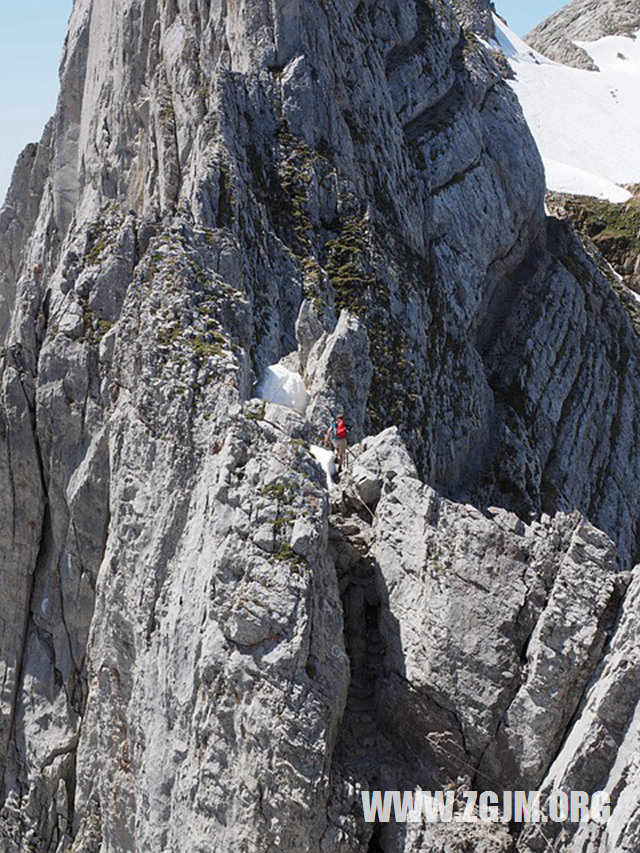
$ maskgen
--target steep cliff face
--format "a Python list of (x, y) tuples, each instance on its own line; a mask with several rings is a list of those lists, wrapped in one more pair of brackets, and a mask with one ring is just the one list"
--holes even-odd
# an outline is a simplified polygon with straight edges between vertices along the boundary
[[(537, 785), (570, 728), (607, 642), (636, 546), (640, 508), (638, 339), (614, 294), (565, 224), (544, 218), (542, 167), (517, 103), (485, 49), (445, 2), (118, 0), (76, 0), (69, 26), (58, 109), (41, 143), (24, 153), (0, 219), (2, 372), (0, 568), (6, 605), (1, 625), (2, 842), (6, 850), (75, 851), (175, 850), (320, 851), (418, 849), (419, 839), (365, 825), (357, 815), (357, 785), (465, 785), (477, 774)], [(396, 424), (377, 450), (397, 480), (363, 494), (369, 510), (343, 496), (329, 503), (324, 476), (305, 448), (337, 404), (347, 409), (355, 440)], [(262, 369), (290, 353), (312, 395), (306, 417), (250, 399)], [(466, 829), (431, 838), (429, 848), (511, 849), (509, 833)], [(569, 605), (571, 620), (564, 634), (577, 664), (570, 674), (548, 664)], [(458, 3), (466, 25), (486, 26), (487, 4)], [(529, 707), (551, 693), (550, 724)], [(447, 747), (422, 750), (421, 732)], [(630, 805), (619, 825), (636, 819)], [(611, 701), (606, 683), (597, 701)]]
[[(334, 547), (344, 603), (347, 648), (353, 666), (341, 732), (332, 773), (356, 780), (367, 790), (440, 790), (444, 780), (457, 790), (543, 790), (543, 802), (554, 786), (564, 790), (614, 790), (624, 773), (632, 771), (635, 752), (622, 746), (631, 742), (638, 697), (633, 672), (627, 680), (617, 666), (634, 645), (629, 627), (635, 605), (630, 590), (627, 610), (602, 669), (603, 658), (629, 577), (621, 571), (612, 542), (575, 513), (528, 524), (497, 507), (484, 515), (475, 508), (444, 500), (418, 480), (397, 447), (397, 438), (387, 430), (361, 452), (353, 472), (354, 485), (345, 490), (334, 521)], [(393, 825), (378, 826), (381, 850), (573, 850), (575, 825), (556, 844), (556, 830), (541, 824), (517, 842), (494, 826)], [(616, 825), (589, 827), (590, 850), (615, 849), (611, 840), (625, 838), (626, 849), (633, 849), (635, 808), (622, 798)], [(355, 802), (345, 809), (340, 828), (349, 839), (339, 850), (359, 849)], [(353, 498), (354, 491), (373, 500), (375, 515), (367, 517)], [(352, 549), (339, 545), (344, 533)]]

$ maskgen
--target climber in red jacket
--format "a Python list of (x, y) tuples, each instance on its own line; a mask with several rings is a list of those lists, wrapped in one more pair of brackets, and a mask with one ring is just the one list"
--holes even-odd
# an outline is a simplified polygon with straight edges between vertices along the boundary
[(338, 472), (340, 472), (343, 466), (345, 460), (347, 447), (347, 429), (343, 414), (339, 413), (328, 429), (325, 438), (325, 444), (328, 446), (331, 440), (335, 453)]

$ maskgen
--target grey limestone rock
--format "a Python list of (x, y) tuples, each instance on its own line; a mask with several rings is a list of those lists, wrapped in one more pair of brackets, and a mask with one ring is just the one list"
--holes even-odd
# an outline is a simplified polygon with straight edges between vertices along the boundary
[[(597, 674), (584, 694), (570, 733), (563, 744), (541, 785), (541, 790), (547, 794), (554, 788), (562, 790), (601, 790), (617, 793), (611, 820), (604, 823), (593, 822), (576, 826), (573, 844), (578, 848), (600, 851), (610, 850), (631, 851), (638, 845), (638, 821), (640, 814), (637, 797), (632, 793), (638, 784), (637, 746), (638, 732), (638, 689), (637, 618), (639, 576), (637, 567), (633, 571), (617, 627), (604, 657), (599, 665)], [(524, 832), (518, 850), (542, 850), (539, 837), (530, 829)], [(550, 825), (543, 834), (542, 843), (560, 845), (558, 828)]]
[[(582, 697), (603, 688), (610, 712), (616, 701), (600, 677), (607, 642), (624, 642), (625, 628), (614, 623), (629, 578), (620, 569), (611, 541), (576, 513), (526, 525), (498, 507), (485, 516), (472, 506), (448, 502), (408, 473), (386, 480), (374, 516), (364, 516), (350, 495), (356, 481), (340, 482), (343, 495), (332, 518), (334, 551), (342, 558), (336, 560), (345, 616), (345, 637), (353, 671), (337, 746), (333, 776), (334, 794), (343, 814), (350, 795), (344, 781), (356, 779), (362, 789), (403, 790), (537, 790), (561, 744), (564, 751), (583, 748), (580, 771), (562, 785), (568, 790), (597, 785), (601, 761), (582, 740)], [(499, 827), (463, 830), (447, 824), (425, 834), (422, 826), (388, 825), (380, 833), (382, 849), (423, 850), (426, 836), (429, 850), (463, 849), (466, 842), (488, 850), (512, 850), (514, 842)], [(639, 697), (632, 679), (619, 719), (623, 728)], [(358, 821), (342, 827), (349, 838), (370, 837), (371, 828)], [(625, 805), (619, 819), (628, 829), (634, 810)], [(534, 834), (529, 832), (521, 850), (536, 849)], [(633, 607), (632, 587), (625, 598), (627, 610)], [(602, 749), (612, 767), (616, 760), (610, 751)]]
[(458, 18), (463, 26), (473, 31), (487, 40), (493, 38), (495, 31), (492, 15), (494, 11), (494, 4), (488, 0), (453, 0), (452, 4)]
[(359, 451), (350, 474), (356, 491), (365, 504), (372, 505), (379, 500), (385, 480), (391, 480), (398, 476), (417, 476), (416, 468), (395, 427), (391, 427), (376, 436), (365, 438), (360, 444)]
[[(590, 748), (585, 703), (596, 697), (612, 747), (608, 773), (621, 792), (611, 831), (636, 843), (635, 772), (624, 731), (638, 701), (633, 679), (623, 685), (615, 666), (633, 651), (626, 614), (615, 630), (618, 600), (635, 556), (640, 508), (639, 339), (615, 294), (566, 224), (545, 217), (543, 168), (517, 101), (471, 27), (487, 24), (487, 3), (229, 0), (225, 3), (76, 0), (65, 47), (58, 108), (41, 141), (22, 156), (0, 218), (0, 575), (4, 608), (0, 626), (0, 847), (40, 853), (128, 853), (133, 851), (307, 853), (371, 850), (513, 850), (508, 827), (410, 828), (364, 825), (357, 795), (361, 786), (456, 788), (487, 776), (530, 781), (562, 776), (552, 753), (562, 745), (593, 780), (606, 764)], [(357, 461), (331, 494), (308, 446), (335, 406), (345, 408)], [(264, 369), (286, 357), (303, 373), (311, 398), (306, 417), (251, 397)]]
[(312, 423), (317, 424), (319, 432), (324, 432), (331, 419), (340, 409), (347, 415), (351, 438), (357, 440), (363, 436), (367, 401), (369, 393), (373, 369), (369, 355), (369, 343), (366, 331), (358, 319), (343, 311), (333, 332), (322, 335), (308, 354), (305, 380), (312, 398), (307, 414)]

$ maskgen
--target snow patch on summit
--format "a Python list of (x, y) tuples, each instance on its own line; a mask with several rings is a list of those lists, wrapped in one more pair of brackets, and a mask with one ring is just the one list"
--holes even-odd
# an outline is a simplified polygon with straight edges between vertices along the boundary
[(510, 83), (520, 101), (527, 121), (539, 148), (545, 168), (548, 189), (559, 192), (589, 195), (615, 202), (625, 202), (632, 196), (623, 185), (640, 182), (640, 38), (621, 36), (606, 37), (593, 42), (575, 42), (593, 58), (600, 71), (596, 72), (569, 67), (550, 60), (535, 51), (495, 16), (496, 40), (492, 46), (502, 49), (516, 75)]

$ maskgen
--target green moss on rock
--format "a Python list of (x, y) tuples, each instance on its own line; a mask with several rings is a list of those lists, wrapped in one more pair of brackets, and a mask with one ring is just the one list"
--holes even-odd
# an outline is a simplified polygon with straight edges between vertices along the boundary
[(327, 263), (326, 267), (329, 281), (335, 292), (335, 300), (337, 309), (345, 309), (356, 315), (362, 315), (366, 307), (367, 289), (375, 286), (375, 278), (368, 269), (366, 241), (368, 232), (365, 217), (349, 217), (344, 223), (337, 237), (326, 243)]

